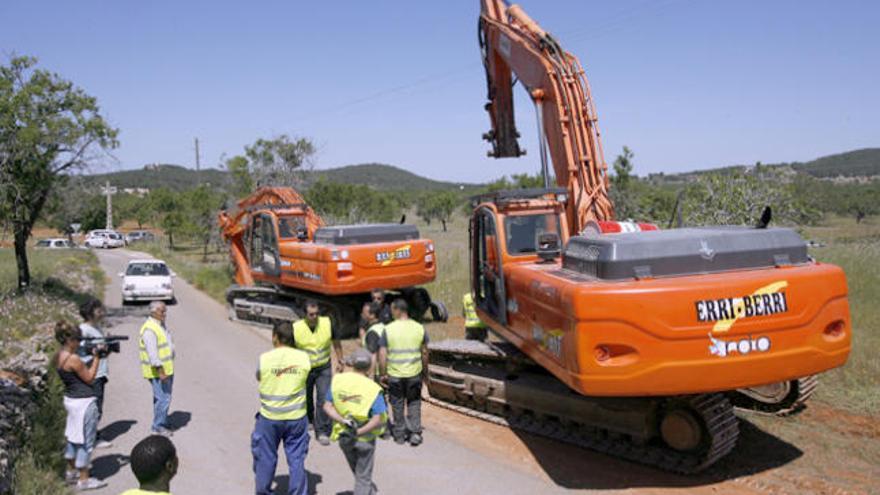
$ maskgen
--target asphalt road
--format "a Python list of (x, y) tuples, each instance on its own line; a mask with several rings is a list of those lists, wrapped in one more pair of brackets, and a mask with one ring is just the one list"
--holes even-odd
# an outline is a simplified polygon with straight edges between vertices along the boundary
[[(173, 438), (180, 458), (179, 475), (171, 482), (174, 494), (253, 494), (253, 479), (249, 439), (258, 405), (257, 388), (254, 373), (259, 354), (271, 348), (268, 331), (229, 321), (224, 307), (178, 278), (174, 282), (178, 304), (169, 307), (168, 326), (172, 329), (177, 350), (171, 418), (177, 429)], [(528, 494), (561, 492), (562, 488), (543, 477), (517, 467), (515, 458), (509, 463), (499, 462), (498, 456), (472, 447), (443, 432), (448, 430), (430, 425), (431, 418), (456, 418), (435, 414), (426, 418), (425, 443), (417, 449), (382, 440), (378, 447), (374, 480), (383, 494)], [(149, 433), (152, 412), (150, 386), (140, 375), (137, 353), (137, 333), (146, 313), (146, 307), (125, 307), (128, 315), (109, 317), (110, 332), (129, 336), (131, 340), (123, 343), (122, 352), (111, 357), (104, 417), (100, 426), (113, 438), (113, 447), (96, 451), (93, 457), (93, 474), (108, 481), (109, 486), (94, 493), (115, 494), (138, 485), (126, 461), (134, 444)], [(327, 494), (345, 493), (353, 488), (353, 478), (337, 445), (325, 447), (312, 440), (306, 464), (310, 480), (310, 493)], [(120, 273), (128, 259), (144, 255), (124, 250), (97, 251), (102, 267), (110, 280), (106, 288), (105, 303), (109, 308), (121, 308)], [(282, 487), (286, 486), (287, 474), (282, 452), (276, 479)]]

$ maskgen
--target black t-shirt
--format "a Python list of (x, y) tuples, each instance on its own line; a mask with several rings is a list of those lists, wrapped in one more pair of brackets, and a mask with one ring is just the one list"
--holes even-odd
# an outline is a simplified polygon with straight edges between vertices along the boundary
[(381, 338), (376, 332), (368, 332), (365, 338), (365, 344), (366, 348), (369, 352), (374, 354), (378, 352), (380, 346), (380, 342)]
[(379, 315), (378, 316), (380, 322), (384, 324), (390, 323), (393, 319), (391, 314), (390, 305), (386, 304), (383, 304)]

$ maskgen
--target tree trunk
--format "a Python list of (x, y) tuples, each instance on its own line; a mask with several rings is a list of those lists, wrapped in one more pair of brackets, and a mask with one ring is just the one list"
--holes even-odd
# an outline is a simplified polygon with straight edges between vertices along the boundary
[(447, 223), (446, 219), (441, 219), (442, 226), (443, 230), (443, 232), (447, 232)]
[(26, 246), (27, 236), (24, 228), (17, 226), (14, 229), (15, 233), (14, 238), (14, 244), (18, 275), (18, 286), (19, 290), (25, 290), (30, 286), (31, 280), (28, 263)]
[(169, 249), (173, 251), (174, 248), (173, 243), (173, 233), (169, 232), (168, 234), (169, 244)]
[(204, 242), (203, 249), (203, 256), (202, 261), (203, 263), (207, 263), (208, 259), (208, 249), (210, 241), (210, 237)]

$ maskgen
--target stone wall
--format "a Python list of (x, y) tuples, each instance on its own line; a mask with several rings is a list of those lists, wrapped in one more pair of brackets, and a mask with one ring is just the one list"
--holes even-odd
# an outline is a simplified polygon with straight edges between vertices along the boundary
[(0, 494), (4, 495), (12, 492), (15, 483), (13, 462), (21, 455), (23, 444), (26, 440), (32, 428), (31, 420), (37, 410), (39, 394), (43, 393), (47, 387), (49, 359), (46, 353), (53, 340), (47, 335), (37, 335), (17, 344), (17, 351), (0, 364)]

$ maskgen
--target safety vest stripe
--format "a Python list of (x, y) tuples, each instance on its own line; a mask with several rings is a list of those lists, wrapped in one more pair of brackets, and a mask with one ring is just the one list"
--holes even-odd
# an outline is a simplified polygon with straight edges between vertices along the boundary
[[(170, 362), (172, 361), (172, 357), (168, 356), (170, 357), (161, 357), (158, 359), (162, 362)], [(142, 359), (140, 364), (148, 365), (152, 365), (151, 361)]]
[(271, 413), (285, 413), (295, 411), (306, 407), (306, 403), (299, 403), (281, 407), (269, 406), (262, 403), (262, 408)]
[(169, 345), (166, 341), (166, 343), (161, 344), (157, 346), (157, 349), (161, 349), (169, 347)]
[(421, 361), (421, 357), (416, 357), (412, 358), (406, 358), (388, 359), (387, 361), (391, 363), (400, 364), (407, 364), (419, 362)]
[(260, 394), (260, 399), (268, 401), (286, 401), (293, 400), (297, 398), (301, 397), (305, 394), (305, 390), (289, 395), (282, 395)]
[(330, 347), (327, 347), (317, 351), (316, 350), (304, 349), (303, 350), (307, 353), (311, 355), (320, 355), (329, 354), (330, 352)]
[(405, 349), (389, 349), (388, 352), (390, 354), (414, 353), (418, 353), (422, 350), (419, 348), (407, 348)]

